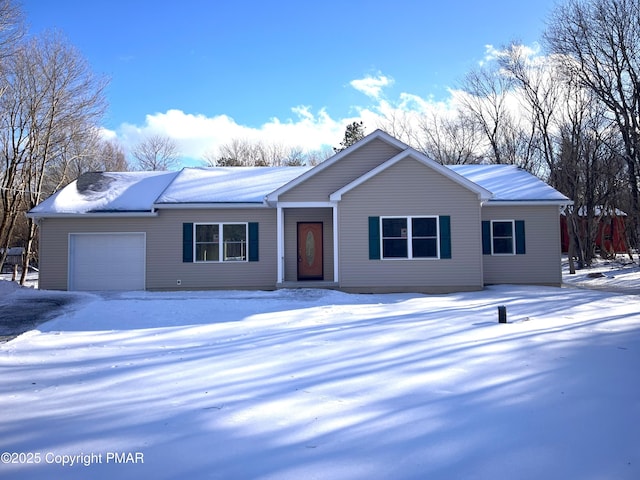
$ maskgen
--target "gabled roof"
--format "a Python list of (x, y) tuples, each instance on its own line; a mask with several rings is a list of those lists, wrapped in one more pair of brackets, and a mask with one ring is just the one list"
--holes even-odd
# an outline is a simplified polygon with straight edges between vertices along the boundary
[(310, 177), (340, 161), (340, 160), (354, 151), (376, 140), (381, 140), (402, 150), (406, 150), (409, 146), (381, 130), (377, 129), (356, 143), (343, 150), (321, 163), (317, 165), (305, 173), (274, 191), (267, 196), (267, 202), (276, 202), (279, 196), (284, 193), (295, 187), (306, 180)]
[(492, 192), (473, 182), (444, 166), (438, 163), (421, 153), (409, 147), (393, 157), (330, 195), (330, 201), (339, 201), (344, 194), (373, 177), (404, 159), (411, 158), (419, 162), (441, 174), (447, 178), (460, 185), (477, 194), (480, 200), (486, 200), (492, 197)]

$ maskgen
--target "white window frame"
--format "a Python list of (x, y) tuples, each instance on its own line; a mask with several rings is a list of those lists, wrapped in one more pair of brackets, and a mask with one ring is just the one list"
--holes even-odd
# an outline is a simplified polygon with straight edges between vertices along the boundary
[[(380, 260), (391, 261), (398, 260), (402, 261), (409, 260), (436, 260), (440, 259), (440, 223), (438, 215), (414, 215), (410, 216), (381, 216), (379, 224), (380, 232)], [(436, 256), (430, 257), (413, 257), (413, 223), (412, 221), (414, 218), (419, 219), (435, 219), (436, 225)], [(384, 237), (383, 232), (383, 224), (385, 219), (405, 219), (407, 222), (407, 234), (406, 238), (407, 244), (407, 257), (384, 257), (384, 240), (391, 237)], [(422, 239), (427, 237), (418, 237)]]
[[(491, 254), (497, 256), (512, 256), (516, 255), (516, 239), (515, 220), (509, 219), (502, 220), (490, 220), (490, 232), (491, 250)], [(495, 238), (501, 239), (505, 239), (510, 237), (494, 237), (494, 223), (511, 223), (511, 252), (498, 252), (500, 253), (495, 252), (494, 243)]]
[[(202, 222), (193, 224), (193, 263), (243, 263), (249, 261), (249, 256), (248, 247), (249, 241), (248, 222)], [(219, 237), (218, 246), (218, 260), (197, 260), (196, 248), (197, 244), (203, 242), (197, 242), (197, 226), (218, 226)], [(230, 242), (225, 242), (224, 235), (224, 227), (229, 225), (243, 225), (245, 229), (244, 254), (244, 259), (226, 258), (225, 253), (225, 245)]]

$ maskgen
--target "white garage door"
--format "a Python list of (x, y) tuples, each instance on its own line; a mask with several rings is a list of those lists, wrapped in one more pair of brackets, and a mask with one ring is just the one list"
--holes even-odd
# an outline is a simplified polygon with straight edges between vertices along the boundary
[(87, 291), (110, 290), (145, 290), (145, 233), (126, 233), (80, 234), (70, 234), (69, 243), (69, 290), (83, 290)]

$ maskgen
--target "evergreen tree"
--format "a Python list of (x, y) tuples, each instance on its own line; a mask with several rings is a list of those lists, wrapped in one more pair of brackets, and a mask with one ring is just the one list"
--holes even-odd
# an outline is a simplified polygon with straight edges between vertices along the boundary
[(362, 121), (358, 122), (354, 122), (346, 126), (344, 140), (340, 143), (340, 147), (334, 147), (334, 152), (337, 153), (345, 149), (354, 144), (360, 140), (365, 136), (364, 130), (364, 126)]

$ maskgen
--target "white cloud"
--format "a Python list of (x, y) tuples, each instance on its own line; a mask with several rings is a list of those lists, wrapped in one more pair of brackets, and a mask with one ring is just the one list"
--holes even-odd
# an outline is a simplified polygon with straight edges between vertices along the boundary
[(374, 77), (368, 76), (362, 79), (358, 79), (350, 81), (350, 85), (357, 90), (374, 99), (379, 99), (381, 96), (382, 89), (393, 84), (393, 79), (384, 75), (380, 74)]
[(338, 144), (344, 132), (345, 125), (356, 118), (342, 119), (333, 119), (324, 109), (314, 112), (307, 106), (292, 107), (293, 118), (283, 121), (275, 117), (270, 119), (257, 129), (239, 124), (232, 118), (224, 114), (211, 117), (188, 113), (174, 109), (161, 113), (150, 114), (146, 116), (144, 125), (122, 124), (117, 132), (118, 139), (124, 144), (125, 149), (129, 150), (146, 136), (153, 135), (165, 135), (176, 141), (182, 157), (190, 159), (192, 164), (202, 159), (207, 152), (216, 152), (220, 145), (228, 143), (234, 139), (245, 139), (253, 141), (261, 141), (267, 144), (278, 144), (298, 147), (307, 151), (323, 150), (328, 145)]

